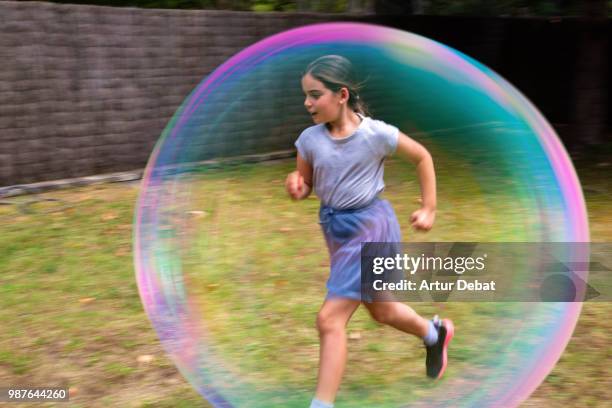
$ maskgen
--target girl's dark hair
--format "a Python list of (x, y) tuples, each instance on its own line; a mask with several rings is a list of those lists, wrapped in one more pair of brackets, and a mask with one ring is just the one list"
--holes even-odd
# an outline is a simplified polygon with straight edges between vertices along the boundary
[(322, 83), (329, 89), (334, 92), (338, 92), (342, 87), (346, 87), (349, 93), (348, 105), (352, 110), (365, 116), (369, 115), (366, 105), (360, 97), (359, 92), (363, 84), (358, 82), (355, 77), (352, 64), (347, 58), (337, 55), (327, 55), (318, 58), (310, 63), (305, 70), (304, 75), (309, 74), (314, 78)]

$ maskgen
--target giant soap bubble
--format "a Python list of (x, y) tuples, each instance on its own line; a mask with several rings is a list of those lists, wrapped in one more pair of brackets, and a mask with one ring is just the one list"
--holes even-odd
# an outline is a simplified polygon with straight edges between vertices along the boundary
[[(373, 25), (338, 23), (303, 27), (272, 36), (240, 52), (204, 79), (177, 111), (156, 146), (146, 170), (136, 214), (135, 239), (135, 265), (142, 303), (168, 354), (193, 387), (212, 404), (219, 407), (306, 407), (313, 396), (318, 362), (318, 340), (313, 321), (324, 295), (327, 273), (326, 252), (317, 222), (317, 199), (292, 204), (285, 196), (283, 181), (293, 161), (270, 161), (265, 158), (284, 157), (301, 131), (312, 123), (304, 108), (299, 78), (307, 63), (324, 54), (340, 54), (351, 59), (366, 84), (362, 94), (374, 117), (395, 125), (427, 146), (434, 156), (439, 177), (439, 213), (436, 227), (426, 236), (415, 236), (409, 229), (408, 214), (417, 207), (418, 188), (412, 167), (394, 159), (387, 164), (387, 195), (396, 208), (406, 241), (568, 242), (589, 240), (584, 200), (575, 171), (555, 132), (533, 105), (504, 79), (474, 60), (446, 46), (414, 34)], [(439, 383), (425, 379), (422, 347), (418, 339), (378, 326), (360, 311), (351, 322), (347, 371), (337, 401), (337, 407), (458, 406), (515, 406), (530, 395), (555, 365), (570, 338), (581, 309), (581, 303), (422, 303), (412, 305), (422, 314), (441, 312), (455, 320), (457, 334), (450, 352), (450, 368)], [(529, 281), (529, 271), (509, 271)]]

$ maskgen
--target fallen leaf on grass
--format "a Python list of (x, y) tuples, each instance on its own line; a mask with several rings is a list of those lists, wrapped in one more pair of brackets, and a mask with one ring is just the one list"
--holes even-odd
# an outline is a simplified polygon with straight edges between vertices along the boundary
[(348, 336), (349, 340), (357, 340), (361, 339), (361, 335), (360, 332), (350, 332)]
[(101, 216), (101, 219), (104, 221), (109, 221), (117, 218), (117, 215), (113, 213), (106, 213)]
[(154, 360), (154, 356), (152, 355), (141, 355), (137, 357), (137, 361), (140, 363), (149, 363), (153, 361)]

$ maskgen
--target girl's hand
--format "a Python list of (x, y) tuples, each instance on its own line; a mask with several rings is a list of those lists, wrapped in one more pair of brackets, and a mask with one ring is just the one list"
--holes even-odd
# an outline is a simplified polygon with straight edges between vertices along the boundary
[(304, 182), (304, 177), (297, 170), (292, 172), (287, 176), (285, 186), (288, 193), (290, 197), (294, 200), (300, 200), (306, 198), (310, 193), (311, 189), (309, 185)]
[(413, 212), (410, 219), (412, 224), (413, 228), (418, 231), (429, 231), (432, 227), (435, 220), (435, 211), (424, 207)]

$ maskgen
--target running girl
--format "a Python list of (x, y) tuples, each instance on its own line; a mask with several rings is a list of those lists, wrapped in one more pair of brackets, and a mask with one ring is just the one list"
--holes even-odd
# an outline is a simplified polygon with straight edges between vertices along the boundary
[(352, 64), (345, 57), (328, 55), (317, 59), (308, 66), (301, 80), (305, 98), (304, 105), (315, 124), (302, 132), (297, 141), (297, 170), (287, 175), (286, 188), (292, 200), (306, 199), (313, 189), (321, 201), (320, 221), (331, 258), (331, 270), (327, 285), (328, 293), (317, 317), (317, 327), (320, 339), (320, 357), (317, 389), (310, 408), (332, 408), (343, 375), (347, 354), (346, 326), (358, 306), (363, 303), (375, 320), (423, 339), (427, 350), (426, 371), (429, 377), (440, 378), (446, 368), (448, 344), (455, 332), (451, 320), (426, 320), (405, 304), (398, 302), (371, 302), (361, 296), (360, 250), (362, 242), (401, 242), (400, 228), (393, 209), (388, 201), (377, 198), (384, 188), (383, 175), (385, 157), (396, 153), (415, 164), (422, 192), (422, 206), (411, 214), (412, 225), (416, 230), (429, 231), (433, 226), (436, 209), (436, 185), (433, 160), (426, 149), (391, 125), (368, 117), (359, 93), (359, 87), (353, 76)]

